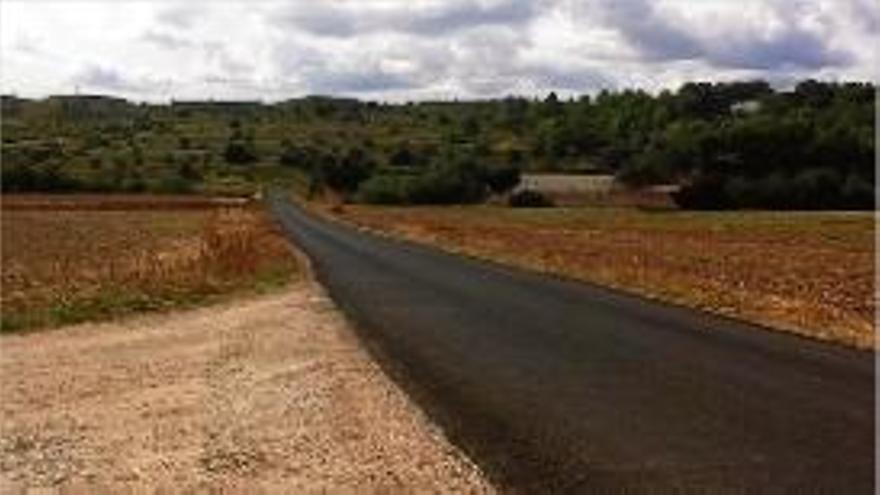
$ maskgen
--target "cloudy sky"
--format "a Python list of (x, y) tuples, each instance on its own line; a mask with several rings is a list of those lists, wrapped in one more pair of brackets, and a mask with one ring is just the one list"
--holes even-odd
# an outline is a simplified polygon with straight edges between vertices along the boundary
[(260, 99), (269, 101), (311, 94), (334, 94), (384, 100), (471, 98), (524, 95), (593, 93), (601, 89), (676, 87), (685, 80), (763, 78), (783, 87), (800, 78), (879, 80), (880, 70), (876, 47), (880, 42), (880, 8), (875, 0), (369, 0), (150, 1), (0, 0), (0, 90), (24, 96), (41, 96), (54, 93), (91, 92), (114, 94), (138, 100), (162, 101), (171, 98)]

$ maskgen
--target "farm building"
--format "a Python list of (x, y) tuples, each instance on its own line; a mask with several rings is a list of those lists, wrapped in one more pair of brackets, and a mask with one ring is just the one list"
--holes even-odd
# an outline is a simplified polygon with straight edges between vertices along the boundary
[(557, 205), (568, 206), (605, 205), (651, 207), (665, 208), (674, 206), (672, 195), (680, 188), (676, 185), (657, 185), (637, 189), (633, 189), (616, 182), (612, 174), (523, 174), (521, 182), (515, 191), (528, 190), (538, 191), (551, 198)]
[(562, 205), (572, 205), (593, 204), (606, 202), (612, 191), (614, 182), (614, 176), (609, 174), (597, 175), (551, 174), (523, 174), (520, 184), (516, 190), (531, 190), (538, 191), (553, 199), (555, 203)]

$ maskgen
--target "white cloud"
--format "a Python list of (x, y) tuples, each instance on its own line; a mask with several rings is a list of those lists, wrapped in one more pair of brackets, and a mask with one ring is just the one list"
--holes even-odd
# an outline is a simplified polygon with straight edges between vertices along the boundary
[(579, 93), (620, 86), (671, 87), (689, 79), (767, 78), (772, 81), (787, 81), (803, 77), (877, 79), (879, 70), (876, 48), (880, 35), (880, 10), (868, 0), (452, 0), (338, 0), (332, 3), (301, 0), (248, 2), (240, 1), (173, 3), (169, 2), (81, 0), (27, 2), (10, 0), (0, 2), (0, 63), (2, 67), (2, 91), (34, 96), (83, 90), (110, 92), (137, 99), (198, 98), (256, 98), (273, 100), (313, 93), (334, 93), (383, 99), (503, 96), (507, 94)]

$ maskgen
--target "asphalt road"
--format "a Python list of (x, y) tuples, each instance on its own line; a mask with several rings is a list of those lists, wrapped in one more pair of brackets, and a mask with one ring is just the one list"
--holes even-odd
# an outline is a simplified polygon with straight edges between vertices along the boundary
[(428, 412), (502, 487), (528, 492), (594, 492), (874, 493), (874, 354), (827, 345), (582, 283), (571, 282), (447, 254), (431, 248), (391, 240), (316, 218), (278, 196), (271, 196), (270, 205), (293, 240), (311, 258), (317, 277), (356, 323), (363, 339)]

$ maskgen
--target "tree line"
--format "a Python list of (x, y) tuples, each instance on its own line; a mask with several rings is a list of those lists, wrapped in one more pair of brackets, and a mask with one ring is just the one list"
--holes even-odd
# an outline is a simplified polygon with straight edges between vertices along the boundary
[[(120, 111), (118, 100), (106, 111), (65, 116), (69, 102), (50, 120), (24, 116), (28, 104), (3, 98), (3, 191), (76, 188), (78, 178), (67, 168), (69, 142), (80, 142), (80, 149), (104, 149), (105, 141), (122, 141), (147, 134), (163, 145), (162, 154), (171, 156), (160, 180), (144, 177), (147, 186), (177, 189), (215, 175), (273, 166), (296, 169), (307, 175), (311, 190), (332, 189), (348, 201), (405, 204), (480, 202), (491, 194), (503, 194), (516, 186), (523, 171), (613, 174), (618, 183), (634, 188), (663, 184), (678, 186), (673, 199), (683, 208), (712, 209), (756, 208), (779, 209), (869, 209), (874, 207), (875, 87), (869, 83), (835, 83), (806, 80), (787, 90), (777, 90), (764, 81), (696, 82), (654, 94), (642, 90), (604, 91), (596, 95), (563, 99), (552, 93), (541, 99), (513, 97), (491, 100), (391, 104), (325, 97), (311, 97), (275, 103), (139, 105)], [(120, 187), (140, 188), (138, 180), (121, 181)], [(102, 167), (96, 176), (114, 175), (114, 167)], [(59, 135), (79, 138), (58, 140), (63, 144), (51, 144)]]

